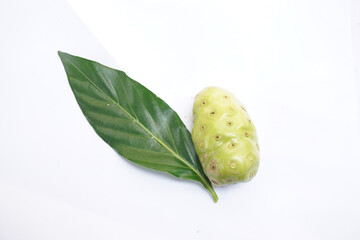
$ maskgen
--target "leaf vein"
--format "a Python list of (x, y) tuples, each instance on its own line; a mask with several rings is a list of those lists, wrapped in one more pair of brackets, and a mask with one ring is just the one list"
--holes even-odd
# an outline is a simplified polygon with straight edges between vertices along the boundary
[[(187, 166), (195, 173), (199, 176), (203, 183), (204, 185), (205, 183), (208, 187), (210, 186), (200, 172), (196, 169), (194, 167), (190, 162), (188, 162), (175, 152), (160, 139), (158, 138), (148, 129), (128, 112), (118, 103), (113, 99), (105, 93), (85, 74), (69, 59), (67, 59), (71, 65), (73, 65), (90, 83), (99, 91), (112, 101), (124, 112), (128, 115), (141, 127), (152, 136), (155, 138), (158, 143), (166, 149), (178, 159), (184, 163)], [(131, 84), (133, 84), (132, 81)], [(137, 92), (136, 88), (135, 89)]]

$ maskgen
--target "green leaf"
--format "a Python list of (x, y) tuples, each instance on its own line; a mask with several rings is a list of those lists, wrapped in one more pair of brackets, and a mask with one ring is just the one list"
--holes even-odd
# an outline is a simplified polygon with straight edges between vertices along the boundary
[(175, 111), (170, 108), (167, 104), (144, 86), (127, 76), (124, 72), (107, 67), (96, 62), (61, 52), (58, 52), (65, 69), (71, 88), (83, 113), (98, 135), (117, 152), (128, 160), (148, 168), (169, 173), (181, 179), (190, 179), (200, 182), (211, 194), (216, 203), (218, 198), (209, 180), (204, 173), (193, 145), (190, 133), (185, 126)]

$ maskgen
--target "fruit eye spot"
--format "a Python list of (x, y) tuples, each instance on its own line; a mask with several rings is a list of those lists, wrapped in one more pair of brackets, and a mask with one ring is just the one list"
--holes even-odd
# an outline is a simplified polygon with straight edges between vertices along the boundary
[(236, 169), (237, 165), (237, 162), (232, 160), (229, 162), (230, 169), (231, 168), (232, 169)]
[(229, 127), (233, 125), (233, 123), (232, 122), (228, 122), (227, 124)]
[(249, 178), (251, 178), (255, 175), (256, 171), (251, 171), (249, 175)]
[(213, 111), (211, 112), (210, 113), (211, 116), (215, 115), (215, 111)]
[(224, 94), (224, 98), (227, 99), (229, 98), (229, 96), (225, 95)]
[(241, 106), (242, 109), (246, 112), (247, 112), (244, 106)]
[(204, 143), (202, 142), (198, 145), (202, 148), (204, 147)]
[(259, 145), (257, 142), (256, 147), (258, 151), (260, 150)]
[(208, 167), (208, 170), (212, 172), (212, 174), (218, 175), (217, 168), (217, 163), (215, 159), (212, 159)]
[(204, 131), (205, 130), (205, 126), (203, 125), (201, 125), (200, 128), (201, 131)]
[(252, 123), (250, 119), (248, 120), (250, 124)]
[(228, 147), (230, 148), (234, 148), (235, 147), (235, 143), (231, 143), (231, 145), (230, 143)]
[(212, 160), (212, 163), (210, 165), (210, 171), (211, 169), (214, 173), (215, 172), (217, 168), (217, 164), (216, 164), (215, 160)]
[(221, 137), (220, 135), (216, 135), (215, 140), (218, 141), (222, 138)]
[(250, 154), (248, 157), (248, 158), (251, 162), (254, 158), (254, 156)]
[(207, 103), (204, 101), (202, 101), (201, 104), (203, 106)]
[(249, 135), (246, 131), (245, 133), (245, 136), (248, 137), (249, 137)]

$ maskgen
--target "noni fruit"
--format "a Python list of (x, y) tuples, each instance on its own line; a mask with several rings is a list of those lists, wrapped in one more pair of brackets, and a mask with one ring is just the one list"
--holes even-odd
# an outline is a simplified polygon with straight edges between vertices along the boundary
[(206, 174), (211, 181), (218, 186), (250, 181), (256, 175), (259, 165), (259, 146), (255, 128), (243, 104), (236, 99), (232, 94), (223, 89), (215, 87), (208, 87), (200, 92), (196, 97), (193, 108), (194, 122), (194, 126), (192, 132), (192, 138), (201, 163)]

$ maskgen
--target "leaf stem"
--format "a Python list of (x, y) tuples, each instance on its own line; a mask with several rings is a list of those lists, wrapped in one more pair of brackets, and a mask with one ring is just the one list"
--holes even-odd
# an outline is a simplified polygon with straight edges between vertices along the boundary
[(218, 201), (218, 197), (215, 191), (211, 185), (205, 184), (205, 188), (209, 191), (215, 203)]

